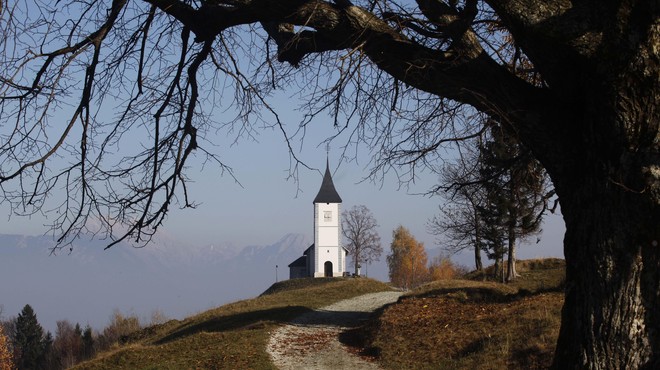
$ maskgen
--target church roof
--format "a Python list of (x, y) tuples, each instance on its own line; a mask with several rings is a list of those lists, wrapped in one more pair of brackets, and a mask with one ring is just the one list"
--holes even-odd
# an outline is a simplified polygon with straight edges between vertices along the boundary
[(326, 169), (320, 189), (313, 202), (314, 203), (342, 203), (342, 200), (336, 190), (329, 170), (329, 165), (327, 161), (326, 165)]
[(307, 263), (307, 258), (304, 256), (302, 256), (300, 257), (290, 264), (289, 263), (288, 267), (306, 267)]

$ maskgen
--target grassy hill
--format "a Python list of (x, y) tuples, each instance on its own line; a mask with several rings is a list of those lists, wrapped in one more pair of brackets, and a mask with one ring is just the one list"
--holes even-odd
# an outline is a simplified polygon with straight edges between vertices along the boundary
[(484, 276), (471, 276), (476, 280), (448, 280), (429, 283), (409, 293), (395, 305), (389, 306), (365, 330), (355, 331), (353, 340), (369, 354), (377, 356), (383, 367), (390, 369), (540, 369), (550, 367), (559, 330), (563, 303), (564, 261), (556, 259), (521, 261), (517, 266), (521, 277), (510, 285), (481, 280)]
[(331, 304), (337, 301), (368, 293), (391, 289), (387, 284), (369, 279), (300, 279), (277, 283), (259, 297), (229, 304), (204, 312), (181, 321), (173, 320), (163, 324), (146, 328), (126, 338), (125, 343), (117, 346), (113, 350), (100, 354), (94, 359), (78, 365), (75, 369), (226, 369), (273, 369), (265, 349), (269, 333), (279, 323), (289, 320), (307, 311)]
[[(467, 368), (542, 368), (548, 366), (558, 333), (560, 312), (563, 301), (561, 290), (564, 273), (563, 260), (522, 261), (518, 266), (522, 276), (517, 282), (506, 285), (482, 280), (484, 276), (472, 276), (472, 280), (449, 280), (430, 283), (406, 294), (399, 303), (386, 307), (367, 325), (343, 336), (342, 340), (364, 354), (374, 356), (386, 369)], [(204, 312), (181, 321), (174, 320), (136, 332), (109, 351), (99, 355), (95, 359), (79, 365), (75, 369), (273, 369), (265, 349), (270, 331), (281, 323), (310, 310), (358, 295), (390, 289), (388, 285), (369, 279), (297, 279), (277, 283), (257, 298), (237, 302)]]

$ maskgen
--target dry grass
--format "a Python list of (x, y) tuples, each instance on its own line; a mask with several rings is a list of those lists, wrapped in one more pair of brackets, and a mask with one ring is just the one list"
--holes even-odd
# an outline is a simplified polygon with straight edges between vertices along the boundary
[(361, 332), (361, 344), (367, 347), (366, 353), (376, 356), (384, 367), (394, 369), (531, 369), (547, 368), (550, 364), (560, 324), (560, 313), (563, 302), (562, 286), (564, 271), (562, 262), (527, 261), (521, 264), (521, 278), (514, 283), (506, 285), (489, 281), (455, 280), (436, 281), (421, 287), (405, 296), (398, 304), (387, 307), (378, 319)]
[(265, 350), (269, 331), (281, 323), (310, 310), (359, 295), (391, 289), (386, 284), (369, 279), (302, 279), (289, 283), (283, 283), (258, 298), (240, 301), (201, 313), (182, 321), (173, 320), (163, 324), (150, 327), (136, 333), (125, 339), (125, 344), (117, 346), (114, 350), (101, 354), (95, 359), (79, 365), (76, 369), (269, 369), (274, 368)]
[[(483, 280), (484, 276), (472, 276), (473, 280), (441, 280), (424, 285), (404, 296), (398, 303), (386, 307), (368, 324), (342, 336), (342, 340), (364, 354), (372, 356), (387, 369), (531, 369), (546, 368), (550, 364), (560, 324), (560, 312), (563, 301), (564, 264), (562, 260), (533, 260), (520, 262), (517, 266), (522, 277), (510, 285)], [(386, 284), (369, 279), (298, 279), (275, 284), (258, 298), (236, 302), (201, 313), (182, 321), (174, 320), (142, 330), (125, 339), (125, 343), (76, 368), (83, 369), (273, 369), (272, 364), (265, 350), (269, 332), (281, 323), (310, 310), (363, 294), (391, 289)]]

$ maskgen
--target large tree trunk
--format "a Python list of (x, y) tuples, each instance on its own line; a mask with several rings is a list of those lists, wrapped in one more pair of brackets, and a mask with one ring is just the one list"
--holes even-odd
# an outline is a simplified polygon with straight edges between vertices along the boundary
[[(567, 265), (565, 301), (560, 332), (553, 367), (560, 369), (660, 369), (660, 232), (660, 159), (657, 149), (660, 141), (656, 138), (654, 143), (636, 143), (634, 150), (603, 146), (602, 150), (611, 150), (608, 154), (594, 160), (586, 153), (586, 160), (580, 164), (573, 163), (572, 175), (564, 177), (555, 183), (559, 196), (566, 226), (564, 250)], [(608, 139), (613, 143), (622, 139), (612, 136)], [(575, 158), (578, 163), (585, 158)]]
[(567, 229), (565, 237), (566, 277), (566, 298), (562, 316), (562, 323), (556, 353), (554, 367), (558, 369), (580, 368), (599, 369), (660, 369), (660, 261), (658, 205), (649, 210), (648, 195), (634, 193), (610, 183), (599, 187), (585, 186), (572, 197), (573, 204), (561, 203)]
[[(570, 151), (572, 158), (559, 169), (561, 174), (553, 179), (561, 204), (566, 226), (564, 250), (567, 265), (565, 302), (554, 364), (556, 369), (660, 369), (660, 235), (660, 81), (658, 60), (640, 62), (654, 53), (648, 52), (639, 56), (631, 56), (629, 69), (620, 71), (615, 81), (591, 81), (593, 89), (574, 113), (573, 129), (580, 134), (580, 144)], [(651, 38), (656, 57), (659, 39)]]

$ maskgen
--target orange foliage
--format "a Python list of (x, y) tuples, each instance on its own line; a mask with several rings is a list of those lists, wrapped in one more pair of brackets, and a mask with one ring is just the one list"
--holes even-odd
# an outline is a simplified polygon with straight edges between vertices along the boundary
[(393, 240), (391, 246), (391, 253), (387, 258), (390, 280), (393, 285), (406, 289), (410, 289), (428, 281), (427, 257), (426, 252), (422, 243), (417, 241), (406, 228), (400, 226), (393, 232)]
[(14, 369), (12, 355), (9, 349), (9, 345), (7, 336), (3, 333), (3, 328), (0, 324), (0, 370), (10, 370)]
[(429, 267), (429, 274), (432, 281), (453, 279), (459, 275), (458, 269), (450, 259), (446, 257), (440, 256), (436, 256), (432, 261)]

